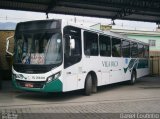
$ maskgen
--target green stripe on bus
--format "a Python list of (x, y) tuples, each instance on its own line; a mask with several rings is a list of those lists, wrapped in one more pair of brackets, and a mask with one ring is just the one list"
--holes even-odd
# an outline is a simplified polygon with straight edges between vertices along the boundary
[(135, 62), (135, 59), (131, 59), (129, 63), (127, 68), (124, 68), (124, 73), (126, 73), (128, 69), (130, 70), (133, 66)]

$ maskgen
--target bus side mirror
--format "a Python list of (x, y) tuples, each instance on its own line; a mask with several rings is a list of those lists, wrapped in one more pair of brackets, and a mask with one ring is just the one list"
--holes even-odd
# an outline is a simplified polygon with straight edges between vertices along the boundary
[(6, 41), (6, 53), (12, 56), (13, 56), (13, 53), (9, 52), (10, 39), (14, 37), (12, 36), (11, 36), (7, 38)]
[(75, 49), (75, 39), (71, 39), (71, 35), (70, 38), (70, 47), (71, 49)]

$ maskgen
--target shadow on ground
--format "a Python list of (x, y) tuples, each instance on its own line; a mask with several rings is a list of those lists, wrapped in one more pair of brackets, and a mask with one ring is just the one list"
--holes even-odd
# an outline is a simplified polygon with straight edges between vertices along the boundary
[[(80, 97), (85, 96), (84, 91), (85, 90), (80, 90), (76, 91), (73, 91), (61, 93), (50, 93), (34, 92), (26, 92), (20, 91), (22, 92), (17, 95), (16, 94), (16, 98), (31, 100), (42, 101), (48, 101), (53, 102), (54, 100), (54, 102), (58, 101), (58, 102), (62, 101), (62, 102), (71, 100), (72, 98), (72, 100)], [(98, 87), (98, 94), (99, 94), (112, 90), (119, 90), (121, 87), (128, 86), (126, 82), (122, 82), (124, 83), (120, 83), (104, 86)], [(95, 94), (91, 95), (92, 96)]]

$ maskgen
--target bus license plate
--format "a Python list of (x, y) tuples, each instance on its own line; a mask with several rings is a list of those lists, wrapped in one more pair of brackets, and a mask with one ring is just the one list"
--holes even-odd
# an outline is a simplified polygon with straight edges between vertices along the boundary
[(29, 88), (33, 88), (33, 84), (31, 83), (25, 83), (25, 87)]

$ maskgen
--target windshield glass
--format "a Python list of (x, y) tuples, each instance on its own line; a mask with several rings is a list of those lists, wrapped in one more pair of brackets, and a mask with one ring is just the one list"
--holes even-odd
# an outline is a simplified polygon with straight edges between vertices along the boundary
[(24, 31), (16, 34), (15, 39), (15, 50), (14, 59), (14, 63), (25, 64), (57, 64), (62, 62), (62, 35), (61, 33), (57, 33), (49, 32), (48, 30), (46, 31), (42, 30), (44, 31)]

